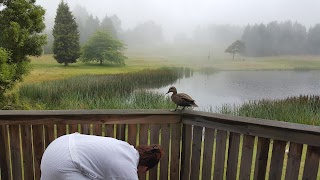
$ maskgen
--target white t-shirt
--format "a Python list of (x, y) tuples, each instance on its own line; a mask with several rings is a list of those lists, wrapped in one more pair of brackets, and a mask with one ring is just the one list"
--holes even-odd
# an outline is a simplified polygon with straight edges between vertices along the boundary
[(48, 180), (71, 179), (80, 180), (79, 177), (83, 176), (83, 179), (92, 179), (115, 180), (138, 180), (137, 169), (139, 158), (139, 153), (133, 146), (124, 141), (118, 140), (113, 138), (75, 133), (73, 134), (65, 135), (58, 138), (49, 145), (42, 158), (41, 165), (41, 172), (42, 170), (41, 180)]

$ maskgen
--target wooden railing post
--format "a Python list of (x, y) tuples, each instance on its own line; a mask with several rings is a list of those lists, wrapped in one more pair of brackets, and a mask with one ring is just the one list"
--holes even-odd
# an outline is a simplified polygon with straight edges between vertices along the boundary
[(10, 175), (10, 167), (9, 156), (8, 141), (8, 137), (7, 126), (5, 125), (1, 125), (0, 128), (0, 163), (1, 173), (2, 179), (9, 179)]

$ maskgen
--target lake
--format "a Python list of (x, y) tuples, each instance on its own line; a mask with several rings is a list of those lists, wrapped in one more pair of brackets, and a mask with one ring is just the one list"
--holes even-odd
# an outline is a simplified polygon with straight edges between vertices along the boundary
[(281, 99), (293, 96), (306, 95), (320, 95), (320, 71), (220, 71), (215, 73), (209, 74), (193, 73), (192, 77), (186, 77), (178, 80), (170, 85), (152, 90), (161, 93), (165, 94), (168, 90), (170, 86), (175, 86), (178, 92), (186, 93), (196, 100), (200, 110), (204, 110), (211, 107), (213, 108), (220, 107), (225, 104), (234, 105), (239, 105), (250, 100), (269, 99)]

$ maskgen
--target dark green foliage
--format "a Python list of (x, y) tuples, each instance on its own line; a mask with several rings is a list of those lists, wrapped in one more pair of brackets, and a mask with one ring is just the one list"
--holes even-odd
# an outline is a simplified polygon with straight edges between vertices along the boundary
[(83, 47), (82, 52), (82, 56), (81, 58), (83, 62), (89, 62), (96, 61), (100, 63), (100, 64), (107, 63), (124, 65), (125, 63), (125, 59), (127, 59), (123, 52), (125, 49), (124, 45), (125, 46), (122, 42), (118, 40), (113, 38), (108, 31), (98, 30), (98, 31), (94, 33), (94, 34)]
[(307, 52), (314, 55), (319, 55), (320, 53), (320, 24), (318, 24), (313, 27), (311, 27), (308, 33), (307, 42)]
[(53, 29), (53, 38), (54, 36), (53, 49), (54, 57), (57, 61), (59, 63), (64, 63), (66, 66), (71, 63), (75, 63), (76, 61), (80, 56), (80, 52), (79, 35), (78, 26), (76, 23), (75, 19), (71, 13), (67, 4), (62, 1), (59, 5), (57, 11), (54, 28)]
[(248, 25), (244, 30), (241, 40), (245, 42), (246, 48), (245, 55), (250, 56), (264, 56), (287, 55), (291, 55), (320, 54), (320, 24), (317, 24), (308, 31), (307, 32), (306, 27), (297, 22), (293, 23), (290, 21), (279, 23), (275, 21), (267, 24), (268, 25), (260, 24), (256, 24), (252, 26)]
[(40, 56), (42, 52), (42, 48), (46, 43), (46, 35), (39, 34), (44, 30), (45, 26), (43, 21), (45, 12), (43, 8), (35, 4), (35, 0), (28, 1), (22, 0), (16, 0), (12, 1), (1, 1), (0, 4), (1, 9), (0, 14), (0, 67), (1, 71), (0, 84), (0, 96), (2, 96), (6, 90), (11, 89), (16, 82), (22, 80), (23, 75), (27, 74), (29, 62), (28, 56)]
[(233, 60), (236, 53), (240, 53), (244, 52), (245, 48), (245, 45), (243, 41), (238, 40), (234, 42), (224, 51), (227, 53), (233, 54)]

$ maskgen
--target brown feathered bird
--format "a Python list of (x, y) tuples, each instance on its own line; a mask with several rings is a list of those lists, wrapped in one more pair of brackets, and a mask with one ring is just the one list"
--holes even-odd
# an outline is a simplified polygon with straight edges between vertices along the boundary
[(195, 100), (194, 100), (188, 95), (184, 93), (177, 93), (177, 89), (176, 88), (172, 86), (172, 88), (171, 86), (166, 94), (170, 93), (171, 91), (173, 94), (171, 96), (172, 101), (177, 105), (174, 111), (176, 111), (178, 107), (178, 106), (182, 106), (183, 108), (182, 110), (186, 108), (184, 107), (191, 107), (189, 106), (198, 107), (198, 106), (199, 105), (195, 104)]

